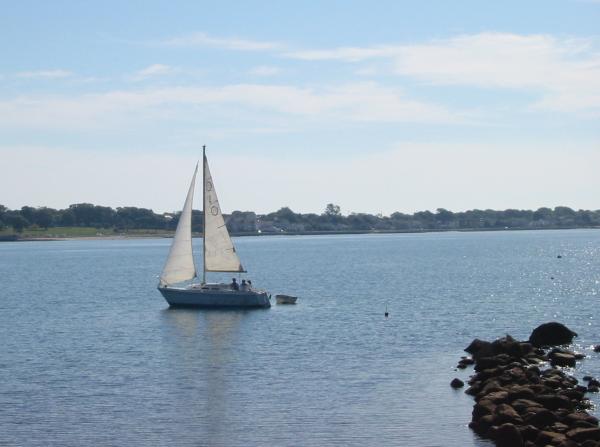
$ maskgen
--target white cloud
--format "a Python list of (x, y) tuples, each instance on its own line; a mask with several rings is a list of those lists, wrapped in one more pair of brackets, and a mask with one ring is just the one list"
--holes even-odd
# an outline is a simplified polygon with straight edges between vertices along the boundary
[(161, 64), (153, 64), (138, 71), (130, 78), (137, 81), (144, 80), (150, 78), (168, 75), (173, 74), (178, 72), (178, 69), (167, 65)]
[[(411, 212), (442, 207), (455, 211), (476, 208), (498, 209), (566, 205), (574, 208), (597, 209), (597, 192), (600, 188), (600, 177), (596, 175), (600, 154), (597, 145), (556, 143), (532, 145), (482, 143), (478, 144), (439, 143), (419, 144), (409, 142), (396, 145), (383, 152), (366, 151), (339, 157), (302, 157), (286, 153), (263, 155), (228, 155), (224, 152), (214, 151), (209, 153), (212, 174), (216, 180), (220, 199), (226, 213), (237, 209), (267, 212), (289, 205), (295, 212), (321, 212), (326, 203), (335, 202), (346, 211), (390, 214), (395, 211)], [(69, 150), (41, 147), (5, 147), (0, 147), (0, 156), (12, 166), (0, 176), (0, 190), (12, 192), (3, 204), (14, 209), (26, 205), (62, 208), (74, 203), (87, 202), (110, 206), (135, 206), (151, 208), (157, 211), (170, 211), (180, 209), (197, 158), (172, 151), (130, 153), (87, 150)], [(22, 182), (24, 172), (36, 182)], [(232, 176), (232, 167), (243, 167)], [(160, 171), (162, 182), (155, 181)]]
[(265, 65), (261, 66), (254, 67), (248, 72), (252, 75), (269, 77), (267, 76), (274, 76), (280, 74), (282, 70), (278, 67), (272, 66), (268, 66)]
[(597, 113), (600, 108), (600, 53), (592, 40), (561, 38), (545, 35), (521, 35), (505, 33), (482, 33), (474, 35), (466, 35), (419, 44), (407, 45), (364, 47), (346, 47), (323, 50), (289, 52), (284, 55), (297, 59), (321, 61), (329, 60), (353, 63), (380, 58), (388, 59), (395, 73), (439, 85), (460, 85), (497, 88), (524, 89), (541, 98), (532, 105), (537, 108), (564, 111), (585, 111)]
[(364, 77), (373, 76), (379, 74), (380, 70), (373, 66), (366, 66), (368, 67), (363, 67), (356, 70), (355, 74), (359, 76), (366, 76)]
[(137, 72), (136, 75), (142, 77), (147, 77), (160, 75), (171, 74), (176, 70), (172, 67), (167, 65), (161, 64), (153, 64)]
[(74, 74), (70, 71), (59, 69), (52, 69), (48, 70), (26, 71), (17, 73), (16, 77), (20, 78), (41, 79), (46, 79), (63, 78), (70, 77)]
[[(327, 203), (337, 203), (346, 211), (390, 214), (395, 211), (411, 212), (442, 207), (457, 211), (475, 208), (492, 209), (552, 207), (562, 204), (576, 208), (596, 209), (600, 178), (594, 173), (600, 161), (600, 151), (596, 145), (584, 144), (537, 144), (452, 143), (448, 142), (423, 144), (407, 142), (395, 146), (386, 151), (368, 151), (335, 158), (319, 157), (317, 161), (309, 159), (294, 159), (292, 164), (288, 157), (225, 156), (211, 159), (211, 168), (214, 178), (223, 179), (218, 183), (221, 202), (230, 210), (249, 209), (265, 212), (289, 205), (295, 212), (321, 212)], [(243, 166), (255, 175), (250, 189), (231, 180), (231, 166)], [(258, 195), (256, 191), (269, 191)]]
[(335, 60), (346, 62), (358, 62), (374, 58), (391, 57), (396, 55), (399, 47), (391, 46), (377, 46), (373, 47), (342, 47), (333, 49), (319, 50), (307, 50), (291, 51), (283, 54), (283, 56), (295, 59), (310, 61)]
[(213, 105), (212, 113), (220, 113), (226, 116), (232, 113), (255, 117), (257, 113), (273, 113), (294, 116), (316, 123), (334, 120), (338, 122), (358, 121), (367, 122), (435, 122), (456, 123), (466, 118), (439, 105), (408, 99), (401, 89), (386, 87), (370, 82), (318, 88), (304, 88), (276, 85), (239, 84), (220, 87), (175, 87), (134, 91), (122, 91), (74, 96), (26, 96), (0, 101), (0, 127), (25, 128), (79, 129), (107, 126), (122, 126), (136, 120), (146, 120), (161, 117), (165, 114), (189, 118), (189, 107)]
[(247, 40), (234, 37), (223, 38), (217, 37), (212, 37), (202, 32), (197, 32), (186, 35), (167, 39), (161, 42), (162, 45), (176, 47), (211, 47), (231, 50), (248, 51), (262, 51), (279, 49), (283, 47), (280, 43), (274, 42)]

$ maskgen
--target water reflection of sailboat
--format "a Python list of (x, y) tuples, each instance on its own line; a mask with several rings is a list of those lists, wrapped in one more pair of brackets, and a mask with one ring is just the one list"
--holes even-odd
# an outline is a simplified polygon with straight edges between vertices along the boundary
[(170, 360), (172, 372), (175, 379), (173, 393), (179, 396), (179, 410), (183, 409), (186, 414), (184, 419), (191, 419), (187, 422), (198, 426), (202, 429), (203, 445), (227, 445), (227, 438), (230, 434), (230, 425), (231, 416), (236, 410), (230, 402), (229, 394), (231, 375), (231, 365), (235, 358), (235, 348), (238, 344), (239, 328), (249, 311), (243, 310), (217, 310), (210, 312), (200, 312), (188, 309), (169, 308), (164, 310), (163, 315), (169, 327), (167, 336), (174, 355)]

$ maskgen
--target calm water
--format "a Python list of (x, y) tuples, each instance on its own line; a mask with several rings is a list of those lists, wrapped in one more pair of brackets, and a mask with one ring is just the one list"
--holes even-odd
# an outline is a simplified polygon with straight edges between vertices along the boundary
[[(448, 387), (452, 377), (467, 378), (470, 373), (453, 371), (463, 349), (475, 337), (491, 339), (508, 333), (524, 339), (537, 324), (552, 320), (562, 321), (580, 334), (575, 347), (588, 355), (575, 372), (600, 377), (600, 357), (589, 346), (599, 342), (597, 301), (600, 288), (600, 230), (562, 231), (239, 238), (235, 243), (254, 284), (276, 293), (298, 294), (300, 304), (253, 311), (169, 310), (155, 287), (171, 240), (80, 241), (0, 243), (0, 445), (53, 446), (110, 445), (149, 446), (485, 446), (467, 427), (472, 407), (471, 398)], [(391, 318), (383, 316), (387, 304)], [(200, 254), (201, 240), (194, 242)]]

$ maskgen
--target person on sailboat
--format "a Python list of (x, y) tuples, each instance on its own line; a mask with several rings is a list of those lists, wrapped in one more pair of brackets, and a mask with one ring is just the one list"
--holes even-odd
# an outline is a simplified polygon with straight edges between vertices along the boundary
[(252, 290), (252, 283), (250, 279), (248, 279), (247, 282), (248, 290)]
[(248, 291), (248, 285), (245, 279), (244, 280), (243, 278), (240, 286), (240, 290), (243, 291)]
[(232, 283), (230, 285), (231, 288), (236, 291), (239, 290), (239, 286), (235, 278), (232, 278)]

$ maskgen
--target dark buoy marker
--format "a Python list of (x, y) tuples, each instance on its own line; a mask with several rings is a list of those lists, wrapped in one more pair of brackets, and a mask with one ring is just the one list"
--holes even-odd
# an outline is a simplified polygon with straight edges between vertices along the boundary
[(562, 255), (557, 255), (557, 258), (560, 259), (562, 258)]
[(389, 314), (387, 307), (387, 303), (386, 305), (386, 309), (384, 315), (386, 318), (390, 315)]

